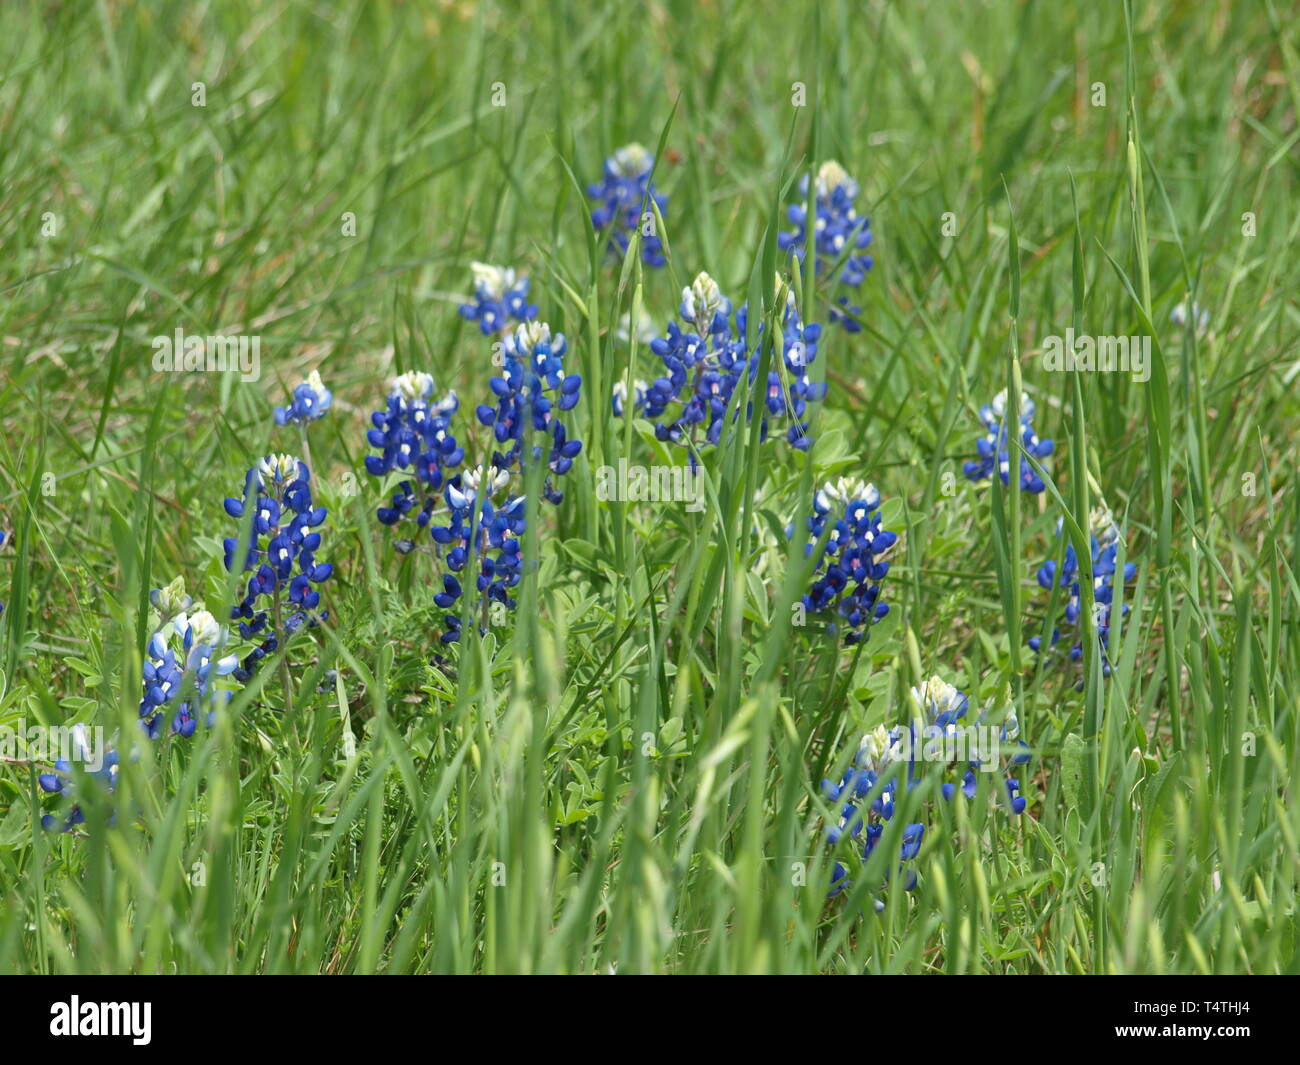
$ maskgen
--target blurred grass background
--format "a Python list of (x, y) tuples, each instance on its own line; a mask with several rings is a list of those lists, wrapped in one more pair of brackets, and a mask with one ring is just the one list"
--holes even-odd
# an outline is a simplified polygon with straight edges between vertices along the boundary
[[(313, 367), (336, 392), (336, 408), (311, 434), (319, 491), (328, 505), (329, 627), (296, 646), (303, 734), (288, 732), (270, 670), (187, 748), (165, 743), (124, 770), (115, 831), (92, 809), (87, 840), (41, 833), (32, 772), (0, 767), (0, 971), (1295, 972), (1299, 820), (1288, 795), (1297, 756), (1297, 328), (1295, 245), (1299, 85), (1294, 6), (1265, 2), (1090, 4), (109, 3), (6, 3), (0, 11), (0, 523), (15, 535), (0, 557), (2, 722), (95, 722), (129, 735), (137, 709), (146, 591), (180, 574), (214, 611), (230, 599), (219, 546), (231, 526), (220, 507), (258, 455), (297, 447), (271, 426), (270, 409)], [(662, 326), (689, 277), (706, 268), (739, 303), (765, 273), (793, 181), (829, 157), (858, 177), (875, 237), (859, 336), (828, 329), (820, 360), (831, 386), (811, 460), (741, 441), (710, 470), (717, 496), (701, 516), (596, 501), (594, 466), (653, 446), (608, 418), (608, 390), (630, 358), (611, 327), (636, 301)], [(453, 669), (433, 666), (432, 559), (398, 558), (372, 517), (378, 494), (361, 471), (365, 421), (397, 370), (426, 369), (461, 394), (464, 438), (491, 372), (487, 342), (456, 314), (475, 258), (525, 269), (544, 319), (567, 334), (586, 383), (576, 431), (587, 444), (559, 508), (531, 524), (538, 577), (525, 582), (514, 631), (465, 644)], [(830, 905), (817, 782), (843, 763), (863, 729), (897, 718), (906, 687), (937, 671), (982, 700), (1011, 689), (1034, 756), (1025, 817), (910, 792), (891, 832), (931, 811), (918, 892), (886, 891), (884, 913), (870, 912), (881, 861)], [(903, 540), (884, 593), (895, 609), (858, 656), (788, 626), (800, 575), (774, 536), (829, 473), (873, 479)], [(1139, 576), (1110, 642), (1115, 669), (1040, 667), (1010, 634), (1040, 631), (1047, 605), (1032, 574), (1055, 551), (1058, 516), (1083, 527), (1099, 491), (1119, 517)], [(620, 273), (591, 238), (581, 189), (619, 144), (659, 138), (670, 268)], [(1050, 467), (1060, 497), (992, 492), (960, 478), (979, 428), (973, 412), (1012, 378), (1011, 356), (1058, 451)], [(1162, 372), (1149, 381), (1043, 372), (1041, 341), (1071, 325), (1094, 335), (1151, 333)], [(176, 330), (262, 336), (261, 381), (153, 374), (150, 339)], [(1064, 795), (1059, 746), (1074, 731), (1089, 748), (1082, 799)], [(1172, 325), (1169, 311), (1189, 294), (1212, 315), (1207, 337)], [(634, 375), (656, 375), (643, 348)]]

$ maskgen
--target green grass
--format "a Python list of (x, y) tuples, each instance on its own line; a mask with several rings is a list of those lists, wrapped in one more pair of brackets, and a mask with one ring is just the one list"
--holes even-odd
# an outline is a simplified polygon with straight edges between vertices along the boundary
[[(1297, 426), (1300, 46), (1291, 12), (1272, 2), (898, 4), (246, 3), (18, 3), (0, 6), (0, 525), (14, 535), (0, 554), (0, 724), (85, 722), (135, 736), (149, 591), (177, 576), (216, 613), (236, 594), (222, 563), (223, 503), (258, 456), (300, 446), (270, 415), (308, 370), (320, 369), (337, 402), (309, 439), (335, 575), (322, 589), (328, 624), (291, 642), (285, 669), (263, 668), (209, 733), (139, 747), (109, 805), (89, 800), (84, 835), (45, 834), (34, 768), (0, 764), (0, 972), (543, 972), (1270, 973), (1299, 971), (1300, 820), (1289, 793), (1300, 752)], [(400, 557), (372, 515), (381, 493), (362, 468), (366, 420), (397, 371), (426, 368), (461, 397), (458, 431), (473, 454), (489, 444), (471, 412), (487, 395), (491, 346), (456, 313), (474, 259), (517, 265), (585, 380), (574, 433), (586, 443), (558, 508), (530, 509), (526, 577), (513, 618), (436, 665), (438, 562), (427, 551)], [(859, 179), (875, 236), (859, 335), (828, 328), (816, 366), (831, 385), (809, 457), (745, 431), (708, 456), (705, 510), (599, 501), (596, 468), (665, 454), (643, 424), (608, 416), (613, 381), (656, 376), (650, 351), (615, 339), (624, 312), (661, 326), (701, 268), (738, 301), (769, 307), (779, 231), (801, 175), (834, 157)], [(825, 899), (832, 861), (818, 782), (842, 769), (862, 732), (901, 717), (908, 687), (936, 672), (983, 701), (1010, 696), (1036, 755), (1021, 779), (1029, 810), (937, 801), (932, 779), (905, 796), (878, 853), (839, 899)], [(875, 481), (900, 542), (884, 592), (893, 609), (861, 651), (791, 621), (808, 572), (779, 534), (823, 479), (844, 474)], [(1059, 606), (1033, 580), (1038, 565), (1084, 535), (1099, 497), (1113, 508), (1138, 573), (1110, 635), (1111, 676), (1090, 647), (1081, 664), (1044, 664), (1024, 646)], [(615, 146), (658, 145), (668, 269), (608, 261), (581, 194)], [(1038, 432), (1057, 441), (1042, 496), (966, 482), (980, 404), (1020, 380), (1038, 402)], [(176, 330), (261, 334), (262, 380), (154, 374), (150, 340)], [(1041, 342), (1071, 325), (1081, 334), (1153, 336), (1152, 378), (1045, 372)], [(904, 822), (928, 822), (915, 892), (879, 888)], [(1212, 314), (1208, 336), (1172, 325), (1169, 311), (1189, 293)], [(801, 304), (824, 308), (826, 292), (807, 278)]]

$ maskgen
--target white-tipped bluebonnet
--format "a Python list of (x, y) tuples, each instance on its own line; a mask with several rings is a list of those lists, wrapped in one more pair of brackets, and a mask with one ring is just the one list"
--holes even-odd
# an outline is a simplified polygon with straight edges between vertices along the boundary
[[(864, 736), (852, 763), (838, 782), (824, 779), (821, 787), (827, 800), (835, 804), (836, 819), (826, 830), (826, 841), (836, 845), (846, 838), (861, 846), (860, 855), (863, 863), (875, 852), (884, 830), (884, 824), (894, 817), (899, 777), (896, 773), (887, 776), (891, 767), (901, 760), (898, 731), (880, 726)], [(904, 826), (899, 855), (900, 864), (917, 857), (924, 835), (924, 824), (914, 823)], [(850, 885), (849, 872), (841, 863), (835, 863), (828, 895), (832, 898)], [(904, 889), (910, 891), (916, 886), (917, 878), (914, 870), (904, 869)]]
[[(1004, 389), (988, 404), (980, 408), (979, 417), (985, 428), (985, 434), (976, 441), (977, 459), (964, 463), (964, 474), (969, 480), (977, 482), (991, 477), (996, 468), (1003, 485), (1009, 485), (1010, 447), (1007, 431), (1008, 408), (1007, 393)], [(1031, 463), (1029, 457), (1039, 461), (1051, 455), (1054, 449), (1053, 440), (1039, 438), (1032, 423), (1037, 408), (1028, 395), (1022, 393), (1020, 408), (1020, 440), (1025, 454), (1020, 457), (1021, 490), (1038, 494), (1045, 490), (1045, 484)]]
[[(855, 202), (859, 192), (859, 185), (838, 162), (828, 160), (819, 168), (815, 181), (815, 217), (814, 222), (817, 274), (828, 278), (832, 286), (832, 305), (830, 320), (851, 332), (860, 332), (861, 308), (850, 302), (847, 294), (835, 289), (859, 287), (873, 264), (871, 256), (863, 253), (872, 241), (869, 218), (857, 214)], [(808, 179), (806, 174), (800, 184), (801, 201), (788, 207), (788, 218), (797, 228), (778, 235), (778, 247), (791, 252), (802, 264), (807, 254), (807, 213)]]
[(318, 371), (312, 371), (305, 380), (297, 385), (292, 391), (289, 404), (285, 407), (279, 407), (274, 409), (274, 420), (277, 425), (306, 424), (324, 417), (332, 406), (333, 394), (324, 384)]
[[(526, 525), (525, 498), (507, 492), (513, 476), (509, 471), (495, 467), (480, 467), (462, 472), (449, 482), (444, 493), (448, 514), (447, 526), (434, 525), (430, 532), (435, 542), (447, 548), (446, 561), (451, 572), (444, 574), (442, 591), (434, 596), (435, 605), (450, 611), (461, 598), (463, 590), (459, 575), (472, 563), (477, 572), (473, 574), (484, 621), (479, 628), (485, 632), (493, 603), (500, 603), (508, 610), (514, 610), (516, 603), (511, 593), (522, 577), (521, 541)], [(445, 614), (446, 628), (441, 638), (442, 643), (457, 642), (461, 637), (462, 619), (457, 613)]]
[[(873, 485), (846, 478), (826, 484), (814, 494), (812, 514), (808, 517), (805, 556), (811, 555), (828, 523), (832, 526), (816, 565), (810, 588), (802, 600), (806, 612), (827, 618), (827, 631), (834, 636), (843, 627), (846, 644), (856, 644), (868, 634), (869, 627), (888, 613), (889, 606), (880, 598), (881, 584), (890, 566), (884, 556), (897, 541), (897, 533), (881, 528), (880, 495)], [(794, 527), (789, 526), (786, 534), (794, 537)]]
[[(235, 672), (239, 680), (247, 680), (263, 657), (278, 648), (279, 642), (305, 623), (313, 627), (328, 615), (317, 611), (320, 599), (316, 586), (330, 577), (333, 564), (318, 562), (314, 556), (322, 540), (318, 529), (326, 521), (327, 509), (314, 506), (308, 465), (290, 455), (270, 455), (247, 472), (242, 499), (226, 498), (225, 509), (230, 516), (246, 522), (251, 509), (252, 540), (244, 541), (245, 531), (224, 541), (226, 568), (233, 572), (252, 572), (244, 598), (231, 610), (243, 638), (262, 641)], [(290, 611), (277, 630), (272, 615), (277, 610)]]
[[(614, 383), (611, 399), (612, 411), (615, 417), (624, 417), (627, 399), (627, 387), (625, 381), (619, 380)], [(633, 397), (631, 408), (633, 414), (638, 415), (644, 410), (649, 385), (645, 382), (637, 378), (633, 383)]]
[(566, 339), (563, 334), (552, 334), (548, 323), (527, 322), (506, 337), (503, 347), (504, 358), (503, 375), (489, 379), (489, 385), (497, 400), (496, 406), (481, 405), (476, 408), (477, 419), (492, 430), (499, 449), (492, 455), (492, 466), (503, 472), (517, 468), (525, 475), (535, 461), (546, 466), (543, 494), (548, 501), (558, 504), (564, 496), (554, 486), (554, 478), (567, 473), (584, 445), (572, 437), (558, 415), (575, 407), (579, 400), (582, 381), (580, 375), (565, 372)]
[(490, 265), (476, 261), (471, 264), (474, 287), (473, 300), (460, 305), (459, 314), (468, 320), (477, 322), (484, 336), (498, 335), (522, 323), (536, 319), (538, 307), (528, 302), (531, 281), (526, 277), (519, 277), (513, 268)]
[[(77, 724), (72, 727), (72, 740), (76, 749), (70, 752), (74, 760), (60, 759), (54, 763), (53, 772), (38, 774), (38, 785), (47, 793), (76, 798), (74, 761), (78, 761), (84, 766), (97, 761), (100, 768), (92, 770), (86, 767), (85, 775), (106, 794), (111, 795), (115, 790), (119, 773), (119, 753), (111, 748), (104, 751), (100, 757), (94, 757), (84, 724)], [(61, 817), (47, 813), (41, 817), (42, 827), (49, 831), (71, 832), (85, 822), (85, 815), (79, 803), (74, 801), (67, 813)]]
[(143, 693), (139, 709), (142, 726), (151, 738), (158, 739), (170, 719), (170, 731), (185, 738), (192, 736), (201, 719), (208, 728), (213, 724), (217, 709), (230, 699), (231, 692), (217, 689), (215, 678), (235, 673), (239, 664), (235, 655), (218, 656), (225, 642), (224, 632), (208, 611), (200, 610), (192, 614), (181, 613), (164, 623), (149, 640), (143, 671)]
[(417, 525), (421, 530), (427, 527), (448, 471), (463, 461), (464, 453), (451, 431), (451, 418), (458, 408), (456, 393), (450, 391), (440, 400), (434, 400), (434, 379), (429, 373), (411, 371), (394, 379), (385, 408), (371, 414), (372, 427), (367, 434), (367, 442), (380, 453), (365, 457), (365, 468), (371, 476), (381, 477), (395, 471), (411, 470), (415, 481), (403, 480), (397, 487), (389, 505), (379, 507), (376, 512), (379, 521), (386, 525), (396, 525), (414, 512)]
[[(1094, 509), (1090, 517), (1090, 533), (1095, 615), (1104, 675), (1110, 675), (1111, 667), (1107, 655), (1119, 548), (1121, 540), (1119, 529), (1109, 508), (1103, 503)], [(1077, 555), (1072, 544), (1067, 544), (1059, 571), (1055, 559), (1048, 559), (1037, 573), (1039, 585), (1050, 592), (1054, 584), (1066, 590), (1066, 600), (1060, 614), (1060, 624), (1077, 629), (1082, 602), (1079, 584), (1080, 569)], [(1123, 573), (1123, 584), (1133, 580), (1136, 574), (1136, 564), (1126, 562)], [(1072, 661), (1079, 661), (1083, 654), (1082, 640), (1073, 644), (1069, 653)], [(1034, 651), (1042, 650), (1041, 636), (1033, 636), (1027, 642)], [(1057, 643), (1061, 635), (1060, 626), (1054, 624), (1051, 639), (1051, 647)], [(1122, 614), (1128, 614), (1128, 605), (1124, 604)], [(1058, 536), (1062, 527), (1058, 521)]]
[[(592, 223), (597, 232), (606, 233), (610, 253), (620, 259), (626, 255), (632, 235), (642, 226), (643, 216), (657, 206), (661, 215), (666, 210), (667, 198), (657, 193), (651, 180), (655, 156), (640, 144), (632, 143), (620, 148), (604, 161), (602, 182), (588, 186), (588, 196), (599, 203), (591, 212)], [(641, 258), (645, 265), (656, 268), (666, 264), (662, 241), (656, 233), (649, 233), (642, 229)]]
[[(655, 423), (656, 439), (690, 447), (690, 463), (694, 466), (698, 447), (719, 443), (731, 407), (733, 420), (752, 416), (752, 403), (746, 393), (731, 403), (737, 388), (750, 388), (761, 362), (763, 325), (756, 330), (758, 349), (751, 358), (747, 348), (748, 306), (732, 314), (731, 304), (708, 273), (701, 272), (682, 293), (681, 322), (669, 322), (665, 336), (651, 341), (650, 350), (663, 360), (665, 374), (651, 382), (645, 395), (644, 414)], [(821, 326), (802, 323), (792, 296), (788, 294), (782, 313), (781, 357), (771, 360), (759, 436), (766, 440), (771, 419), (785, 426), (787, 443), (804, 451), (811, 445), (806, 417), (808, 403), (824, 399), (825, 383), (812, 381), (809, 369), (816, 358)], [(785, 288), (778, 279), (778, 294)]]

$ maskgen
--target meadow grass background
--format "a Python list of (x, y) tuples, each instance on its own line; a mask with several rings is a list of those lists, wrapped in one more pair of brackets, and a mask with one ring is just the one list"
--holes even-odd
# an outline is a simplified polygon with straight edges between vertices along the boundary
[[(337, 568), (322, 590), (330, 624), (292, 644), (295, 713), (287, 721), (278, 671), (264, 668), (212, 732), (148, 747), (122, 771), (116, 827), (90, 802), (86, 838), (43, 833), (34, 770), (0, 766), (0, 972), (1296, 972), (1300, 819), (1291, 801), (1300, 671), (1296, 374), (1300, 67), (1294, 4), (1265, 3), (1066, 3), (195, 3), (16, 3), (0, 6), (0, 522), (15, 535), (0, 557), (0, 723), (83, 721), (134, 734), (149, 590), (178, 576), (216, 612), (232, 598), (219, 547), (234, 525), (221, 508), (258, 456), (298, 447), (270, 411), (314, 367), (338, 397), (310, 437), (318, 492), (331, 511), (319, 556)], [(492, 372), (488, 343), (456, 314), (474, 258), (524, 268), (543, 319), (567, 334), (585, 385), (575, 433), (587, 443), (558, 506), (529, 523), (530, 573), (514, 620), (436, 666), (435, 559), (395, 554), (363, 466), (365, 423), (396, 371), (425, 368), (462, 397), (457, 433), (473, 453), (487, 435), (471, 421)], [(859, 179), (875, 236), (860, 335), (828, 330), (818, 362), (831, 384), (810, 457), (742, 437), (712, 464), (706, 510), (598, 501), (595, 467), (656, 454), (641, 428), (610, 418), (607, 395), (630, 357), (613, 327), (635, 302), (661, 327), (694, 273), (707, 269), (737, 301), (766, 289), (797, 177), (833, 157)], [(1021, 777), (1028, 812), (936, 800), (932, 781), (905, 796), (881, 854), (907, 821), (928, 820), (917, 891), (881, 890), (882, 858), (830, 903), (819, 781), (842, 768), (864, 729), (902, 717), (906, 688), (937, 672), (982, 701), (1009, 692), (1036, 757)], [(901, 540), (884, 592), (893, 609), (860, 654), (790, 620), (805, 575), (778, 534), (827, 475), (874, 480)], [(1117, 515), (1138, 574), (1111, 637), (1113, 676), (1098, 661), (1041, 667), (1023, 645), (1049, 606), (1033, 574), (1102, 495)], [(621, 143), (658, 143), (670, 266), (658, 272), (608, 261), (590, 231), (581, 189)], [(1019, 377), (1037, 401), (1055, 490), (1036, 497), (965, 482), (981, 404)], [(153, 374), (150, 340), (176, 330), (260, 334), (261, 381)], [(1044, 373), (1041, 340), (1072, 325), (1089, 334), (1152, 335), (1153, 378)], [(1168, 320), (1188, 292), (1212, 317), (1205, 337)], [(1087, 756), (1066, 774), (1058, 754), (1068, 733), (1082, 737)], [(637, 349), (635, 376), (656, 376), (648, 350)]]

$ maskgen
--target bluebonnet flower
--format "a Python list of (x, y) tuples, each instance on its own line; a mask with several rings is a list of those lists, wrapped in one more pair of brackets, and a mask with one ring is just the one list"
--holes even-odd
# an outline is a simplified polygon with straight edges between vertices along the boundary
[[(494, 602), (511, 611), (517, 604), (510, 594), (522, 577), (521, 541), (525, 528), (525, 497), (504, 492), (511, 480), (511, 472), (495, 467), (480, 466), (453, 477), (444, 493), (449, 515), (447, 526), (432, 526), (431, 533), (434, 541), (450, 549), (445, 557), (450, 571), (443, 576), (443, 591), (433, 597), (437, 606), (449, 610), (460, 600), (463, 590), (458, 576), (472, 561), (476, 565), (475, 586), (479, 594), (485, 621)], [(447, 628), (441, 638), (442, 643), (458, 642), (463, 622), (458, 614), (448, 613), (445, 617)]]
[(186, 738), (193, 736), (201, 716), (207, 728), (213, 725), (218, 704), (229, 701), (230, 691), (218, 692), (212, 679), (234, 673), (239, 664), (236, 656), (216, 657), (226, 639), (212, 613), (201, 610), (191, 615), (182, 612), (166, 622), (150, 639), (143, 671), (143, 693), (139, 710), (142, 725), (152, 740), (161, 735), (169, 710), (171, 732)]
[[(412, 470), (414, 480), (401, 480), (392, 496), (390, 505), (377, 508), (378, 521), (386, 525), (395, 525), (415, 511), (415, 519), (420, 529), (426, 528), (437, 502), (436, 494), (444, 485), (448, 469), (460, 464), (465, 455), (451, 432), (450, 418), (458, 408), (456, 393), (450, 391), (440, 400), (433, 400), (434, 380), (430, 374), (412, 370), (394, 379), (384, 410), (373, 412), (366, 440), (381, 453), (365, 457), (365, 468), (371, 476), (381, 477), (395, 471)], [(399, 550), (412, 541), (399, 541)], [(419, 499), (416, 493), (416, 485), (422, 486)]]
[[(623, 417), (625, 409), (627, 394), (627, 387), (625, 381), (619, 380), (614, 383), (611, 400), (613, 415), (617, 418)], [(633, 383), (633, 400), (631, 408), (634, 415), (640, 414), (645, 407), (648, 387), (645, 381), (636, 378)]]
[[(1191, 302), (1190, 316), (1195, 334), (1198, 338), (1204, 336), (1208, 329), (1210, 318), (1208, 310), (1202, 309), (1198, 303)], [(1187, 325), (1189, 317), (1188, 300), (1182, 300), (1171, 310), (1170, 321), (1181, 328)]]
[[(828, 632), (835, 635), (843, 624), (846, 644), (855, 644), (866, 637), (869, 627), (888, 613), (888, 605), (880, 597), (880, 583), (888, 573), (889, 563), (883, 557), (897, 541), (897, 533), (881, 528), (880, 495), (873, 485), (847, 478), (827, 483), (814, 494), (812, 514), (808, 517), (805, 556), (811, 555), (828, 522), (832, 526), (813, 575), (812, 584), (802, 600), (806, 612), (829, 616)], [(787, 536), (794, 537), (794, 526), (787, 527)]]
[[(916, 766), (918, 754), (926, 761), (943, 763), (945, 772), (961, 773), (960, 792), (970, 800), (977, 795), (976, 771), (985, 769), (983, 756), (992, 755), (987, 772), (1000, 768), (1009, 773), (1014, 766), (1027, 763), (1030, 757), (1027, 745), (1018, 740), (1019, 727), (1014, 708), (1008, 707), (996, 715), (988, 707), (972, 722), (965, 721), (971, 702), (966, 694), (938, 676), (932, 676), (910, 692), (915, 718), (900, 732), (908, 763), (909, 787), (920, 781)], [(1006, 775), (1004, 780), (1010, 812), (1021, 814), (1027, 801), (1018, 795), (1019, 781)], [(958, 792), (958, 783), (946, 781), (940, 786), (944, 800), (952, 800)], [(990, 723), (990, 715), (1000, 718), (1000, 722)]]
[[(608, 245), (611, 254), (621, 259), (627, 252), (631, 237), (642, 225), (644, 212), (653, 212), (651, 201), (658, 207), (661, 215), (666, 208), (667, 198), (657, 193), (650, 179), (654, 163), (654, 156), (640, 144), (632, 143), (621, 148), (605, 160), (602, 183), (588, 186), (588, 196), (600, 203), (591, 213), (592, 224), (598, 232), (608, 231)], [(643, 230), (641, 241), (641, 258), (646, 265), (655, 268), (666, 265), (662, 242), (656, 233), (647, 233)]]
[[(872, 257), (863, 253), (872, 241), (869, 218), (857, 214), (855, 202), (860, 190), (858, 184), (838, 162), (828, 160), (819, 168), (815, 181), (815, 214), (814, 225), (817, 270), (819, 277), (829, 271), (832, 284), (849, 288), (858, 288), (873, 265)], [(797, 228), (778, 235), (778, 247), (791, 252), (802, 264), (807, 254), (807, 216), (808, 178), (806, 174), (800, 184), (801, 201), (788, 207), (788, 218)], [(835, 296), (829, 319), (853, 334), (860, 331), (861, 308), (849, 302), (848, 294), (840, 293)]]
[(150, 603), (157, 610), (159, 623), (168, 621), (180, 614), (189, 612), (194, 607), (194, 598), (185, 593), (184, 578), (178, 577), (162, 588), (152, 589), (149, 594)]
[[(996, 467), (1003, 485), (1009, 485), (1010, 446), (1007, 434), (1007, 393), (1004, 389), (988, 404), (980, 408), (979, 417), (987, 432), (976, 441), (977, 460), (966, 462), (963, 467), (965, 475), (969, 480), (977, 482), (991, 477)], [(1025, 453), (1020, 460), (1021, 490), (1033, 493), (1042, 493), (1046, 487), (1026, 456), (1041, 460), (1052, 454), (1054, 447), (1052, 440), (1038, 438), (1032, 423), (1037, 408), (1029, 396), (1022, 393), (1020, 409), (1021, 443)]]
[[(759, 350), (750, 358), (747, 348), (748, 306), (743, 306), (733, 316), (730, 302), (707, 273), (701, 272), (682, 294), (680, 313), (683, 325), (675, 321), (668, 323), (666, 335), (651, 342), (651, 351), (662, 359), (666, 373), (651, 383), (645, 397), (645, 416), (655, 422), (656, 439), (691, 446), (690, 463), (696, 465), (696, 448), (703, 443), (719, 444), (732, 397), (738, 387), (748, 387), (759, 370), (763, 325), (757, 331)], [(809, 370), (817, 355), (820, 325), (802, 323), (792, 295), (778, 277), (776, 293), (788, 292), (782, 315), (781, 357), (770, 368), (760, 427), (760, 438), (767, 439), (770, 417), (787, 423), (786, 440), (794, 448), (805, 451), (812, 442), (805, 417), (808, 403), (825, 397), (825, 383), (812, 381)], [(742, 404), (746, 420), (752, 413), (752, 402), (743, 394), (731, 416), (738, 420)], [(697, 439), (697, 431), (703, 426), (703, 440)]]
[(289, 406), (274, 409), (274, 420), (276, 425), (283, 426), (290, 424), (304, 424), (323, 418), (332, 406), (333, 394), (324, 384), (318, 371), (312, 371), (307, 378), (293, 389)]
[[(558, 414), (573, 409), (580, 399), (581, 376), (565, 373), (564, 362), (568, 344), (563, 334), (552, 334), (547, 323), (527, 322), (505, 338), (503, 376), (491, 378), (489, 385), (497, 400), (497, 406), (479, 405), (475, 411), (480, 422), (493, 430), (496, 442), (504, 448), (493, 453), (491, 465), (501, 472), (517, 468), (525, 474), (534, 461), (544, 462), (546, 469), (543, 496), (557, 505), (564, 496), (554, 488), (554, 478), (567, 473), (583, 446), (580, 440), (571, 439)], [(548, 439), (544, 447), (531, 439), (533, 433), (544, 434)]]
[(517, 277), (515, 269), (474, 262), (471, 266), (474, 282), (473, 302), (463, 303), (459, 308), (460, 315), (468, 320), (477, 322), (484, 336), (498, 335), (518, 324), (536, 319), (538, 307), (527, 302), (531, 283), (527, 277)]
[[(261, 660), (279, 646), (279, 642), (305, 623), (313, 627), (328, 615), (316, 612), (320, 599), (316, 586), (330, 577), (333, 564), (316, 562), (315, 555), (322, 538), (316, 530), (327, 518), (326, 508), (313, 506), (308, 465), (289, 455), (269, 455), (248, 471), (242, 499), (226, 498), (224, 507), (230, 516), (242, 519), (252, 507), (252, 539), (243, 543), (242, 536), (224, 540), (227, 570), (252, 573), (244, 599), (232, 609), (232, 618), (238, 620), (241, 637), (263, 640), (235, 671), (238, 679), (246, 681)], [(273, 617), (259, 604), (263, 596), (270, 601)], [(285, 619), (279, 614), (286, 601), (293, 612)]]
[[(864, 736), (853, 762), (839, 782), (823, 779), (822, 789), (826, 799), (836, 804), (837, 820), (827, 828), (826, 840), (834, 845), (847, 837), (856, 843), (860, 842), (862, 862), (866, 861), (875, 850), (883, 834), (884, 824), (894, 817), (898, 776), (885, 777), (891, 765), (901, 761), (898, 731), (879, 726)], [(914, 823), (904, 827), (900, 849), (900, 863), (917, 857), (924, 834), (924, 824)], [(842, 864), (836, 863), (828, 896), (833, 897), (849, 885), (848, 872)], [(904, 889), (911, 891), (918, 881), (913, 870), (905, 870)], [(874, 905), (877, 910), (883, 909), (883, 903), (877, 900)]]
[[(1119, 529), (1108, 507), (1103, 502), (1090, 514), (1090, 533), (1096, 624), (1102, 655), (1103, 674), (1109, 676), (1111, 668), (1107, 655), (1120, 536)], [(1068, 592), (1061, 615), (1062, 623), (1072, 628), (1077, 626), (1081, 609), (1078, 558), (1072, 544), (1067, 544), (1059, 571), (1055, 559), (1048, 559), (1037, 573), (1038, 584), (1049, 592), (1055, 583)], [(1136, 576), (1136, 564), (1126, 562), (1122, 577), (1125, 584)], [(1072, 646), (1069, 653), (1072, 661), (1080, 661), (1083, 654), (1082, 640)], [(1041, 636), (1032, 636), (1027, 643), (1036, 652), (1042, 649)], [(1050, 646), (1055, 646), (1061, 635), (1059, 626), (1054, 626)], [(1124, 603), (1122, 614), (1127, 614), (1129, 607)], [(1058, 520), (1058, 536), (1062, 526)]]
[[(72, 739), (78, 750), (70, 753), (86, 767), (93, 762), (99, 762), (99, 769), (86, 769), (86, 775), (110, 795), (115, 791), (119, 770), (119, 756), (116, 750), (106, 749), (100, 757), (96, 757), (89, 744), (85, 726), (77, 723), (72, 729)], [(75, 797), (74, 770), (70, 759), (59, 759), (54, 763), (53, 772), (38, 775), (38, 784), (45, 793)], [(52, 814), (44, 814), (41, 820), (42, 827), (49, 831), (71, 832), (85, 821), (85, 815), (79, 803), (74, 802), (67, 814), (61, 819)]]

